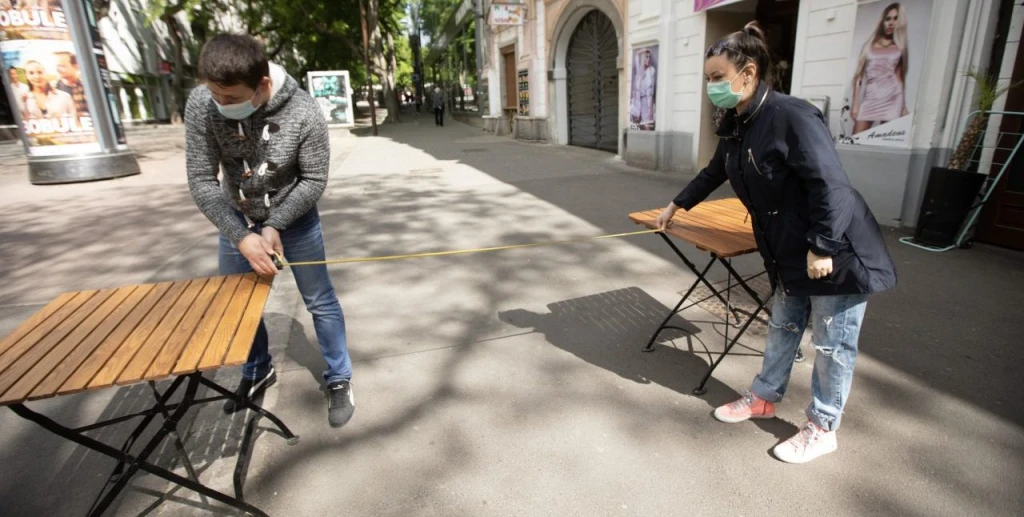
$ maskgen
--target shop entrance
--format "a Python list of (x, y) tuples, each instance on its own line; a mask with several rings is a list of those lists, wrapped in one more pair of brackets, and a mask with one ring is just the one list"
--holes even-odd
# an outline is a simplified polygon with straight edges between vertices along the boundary
[[(1014, 157), (982, 212), (977, 230), (977, 240), (1011, 248), (1024, 250), (1024, 154), (1019, 150)], [(1017, 135), (1024, 134), (1024, 116), (1003, 116), (999, 132), (1007, 135), (1002, 141), (997, 143), (997, 153), (992, 161), (1003, 164), (1009, 156), (1009, 151), (1016, 143)], [(1002, 61), (1004, 52), (1008, 50), (1005, 42), (1011, 32), (1008, 13), (1013, 7), (1012, 2), (1008, 0), (1003, 2), (1000, 23), (1000, 36), (996, 41), (994, 46), (1003, 51), (993, 52), (992, 70)], [(1024, 112), (1024, 88), (1012, 88), (1007, 93), (1004, 111)], [(1016, 84), (1024, 79), (1024, 50), (1016, 50), (1016, 54), (1010, 84)], [(998, 174), (998, 167), (992, 167), (991, 175)]]

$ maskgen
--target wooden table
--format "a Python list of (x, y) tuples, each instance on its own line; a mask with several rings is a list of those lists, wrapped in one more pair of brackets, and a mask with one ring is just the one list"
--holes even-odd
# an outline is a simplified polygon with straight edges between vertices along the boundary
[[(271, 282), (250, 274), (206, 278), (62, 294), (31, 317), (0, 343), (0, 405), (60, 436), (118, 460), (109, 488), (100, 494), (89, 515), (101, 515), (136, 472), (141, 469), (253, 515), (265, 514), (242, 500), (242, 480), (256, 421), (261, 415), (272, 421), (291, 445), (298, 439), (275, 415), (203, 376), (202, 372), (245, 363), (271, 288)], [(230, 399), (254, 412), (246, 427), (235, 472), (235, 498), (199, 484), (175, 427), (192, 405)], [(24, 406), (28, 401), (149, 381), (156, 405), (144, 411), (72, 430)], [(120, 450), (91, 438), (84, 433), (138, 417), (143, 419)], [(146, 461), (168, 435), (172, 437), (189, 474), (188, 479)], [(136, 456), (131, 453), (132, 446), (158, 414), (164, 418), (162, 426)], [(199, 384), (213, 390), (218, 396), (196, 399)], [(168, 389), (160, 394), (154, 381), (174, 377)], [(168, 402), (184, 383), (184, 398), (174, 404)]]
[[(742, 325), (735, 337), (730, 340), (727, 321), (725, 336), (726, 346), (722, 354), (711, 365), (694, 393), (701, 395), (706, 392), (706, 384), (713, 372), (761, 311), (767, 311), (766, 306), (771, 294), (764, 300), (746, 283), (765, 272), (746, 278), (742, 277), (731, 265), (731, 258), (756, 252), (757, 248), (747, 208), (736, 197), (702, 202), (689, 211), (679, 210), (673, 218), (673, 224), (664, 232), (659, 234), (681, 260), (697, 277), (694, 282), (651, 337), (643, 352), (654, 352), (656, 339), (665, 328), (687, 332), (682, 328), (668, 324), (672, 317), (700, 302), (695, 302), (685, 307), (682, 306), (701, 282), (723, 303), (738, 326), (740, 318), (735, 309), (723, 294), (731, 291), (733, 279), (750, 295), (758, 307)], [(688, 242), (699, 249), (710, 254), (710, 259), (704, 268), (700, 269), (682, 253), (669, 236)], [(724, 291), (715, 288), (706, 278), (707, 272), (717, 262), (724, 266), (728, 273), (727, 285)], [(656, 220), (664, 209), (653, 209), (629, 214), (630, 219), (636, 223), (652, 229), (657, 229)]]

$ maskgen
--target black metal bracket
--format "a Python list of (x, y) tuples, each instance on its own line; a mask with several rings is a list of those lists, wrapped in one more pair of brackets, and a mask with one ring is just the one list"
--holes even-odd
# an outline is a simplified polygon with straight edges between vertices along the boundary
[[(710, 298), (717, 297), (728, 310), (725, 318), (727, 327), (725, 337), (726, 347), (716, 360), (712, 362), (698, 386), (693, 390), (693, 394), (700, 395), (706, 394), (706, 384), (710, 379), (714, 371), (743, 335), (751, 324), (763, 310), (771, 316), (766, 306), (773, 296), (770, 294), (764, 301), (746, 282), (765, 274), (765, 271), (745, 279), (734, 269), (730, 261), (712, 253), (709, 260), (702, 270), (698, 270), (696, 265), (685, 256), (666, 234), (658, 233), (680, 259), (697, 277), (679, 301), (653, 333), (642, 352), (652, 352), (656, 350), (655, 343), (659, 335), (667, 329), (689, 332), (678, 326), (668, 325), (672, 318), (681, 312)], [(706, 275), (716, 262), (723, 264), (729, 275), (729, 284), (726, 289), (726, 295), (730, 293), (733, 279), (753, 299), (757, 306), (756, 310), (740, 325), (740, 318), (729, 300), (707, 280)], [(696, 288), (702, 283), (711, 291), (712, 295), (683, 307)], [(728, 325), (740, 326), (738, 333), (730, 339), (728, 332)], [(729, 322), (730, 313), (734, 322)]]
[[(280, 419), (248, 398), (239, 396), (203, 376), (200, 371), (175, 378), (165, 392), (161, 393), (150, 383), (156, 401), (153, 407), (141, 412), (115, 418), (84, 427), (69, 428), (20, 404), (9, 406), (14, 413), (61, 437), (118, 461), (111, 477), (88, 513), (89, 517), (98, 517), (106, 511), (134, 475), (141, 470), (193, 491), (253, 516), (263, 517), (267, 515), (254, 506), (244, 502), (242, 493), (245, 471), (248, 467), (252, 436), (258, 420), (264, 416), (276, 426), (289, 445), (297, 444), (298, 438)], [(212, 489), (200, 483), (177, 431), (178, 424), (190, 408), (198, 404), (228, 399), (254, 413), (248, 420), (236, 465), (234, 480), (235, 497)], [(138, 416), (144, 417), (119, 450), (114, 447), (87, 436), (86, 432), (122, 422)], [(148, 461), (150, 456), (169, 435), (175, 441), (174, 445), (181, 458), (189, 477), (183, 477)], [(163, 417), (162, 425), (137, 455), (131, 453), (134, 444), (158, 415)], [(197, 400), (196, 394), (201, 384), (221, 395)], [(167, 403), (184, 383), (185, 388), (182, 400), (173, 404)]]

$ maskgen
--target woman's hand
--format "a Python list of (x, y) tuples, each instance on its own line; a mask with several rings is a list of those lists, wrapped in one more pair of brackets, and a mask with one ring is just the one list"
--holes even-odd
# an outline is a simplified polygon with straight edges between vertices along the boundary
[(831, 274), (833, 269), (833, 262), (831, 257), (824, 257), (816, 255), (813, 251), (808, 251), (807, 259), (808, 269), (807, 267), (808, 276), (812, 279), (819, 279), (824, 278)]
[(672, 226), (672, 220), (675, 214), (680, 208), (673, 203), (670, 203), (659, 216), (656, 221), (657, 229), (663, 232)]

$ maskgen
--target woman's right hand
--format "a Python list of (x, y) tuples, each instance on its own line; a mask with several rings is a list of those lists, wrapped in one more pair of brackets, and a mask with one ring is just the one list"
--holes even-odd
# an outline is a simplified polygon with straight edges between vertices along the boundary
[(853, 106), (851, 110), (851, 115), (850, 115), (853, 120), (856, 121), (860, 118), (858, 117), (859, 113), (859, 107), (857, 106)]
[(680, 208), (673, 203), (670, 203), (659, 216), (656, 221), (657, 229), (663, 232), (672, 226), (672, 220), (675, 214)]

